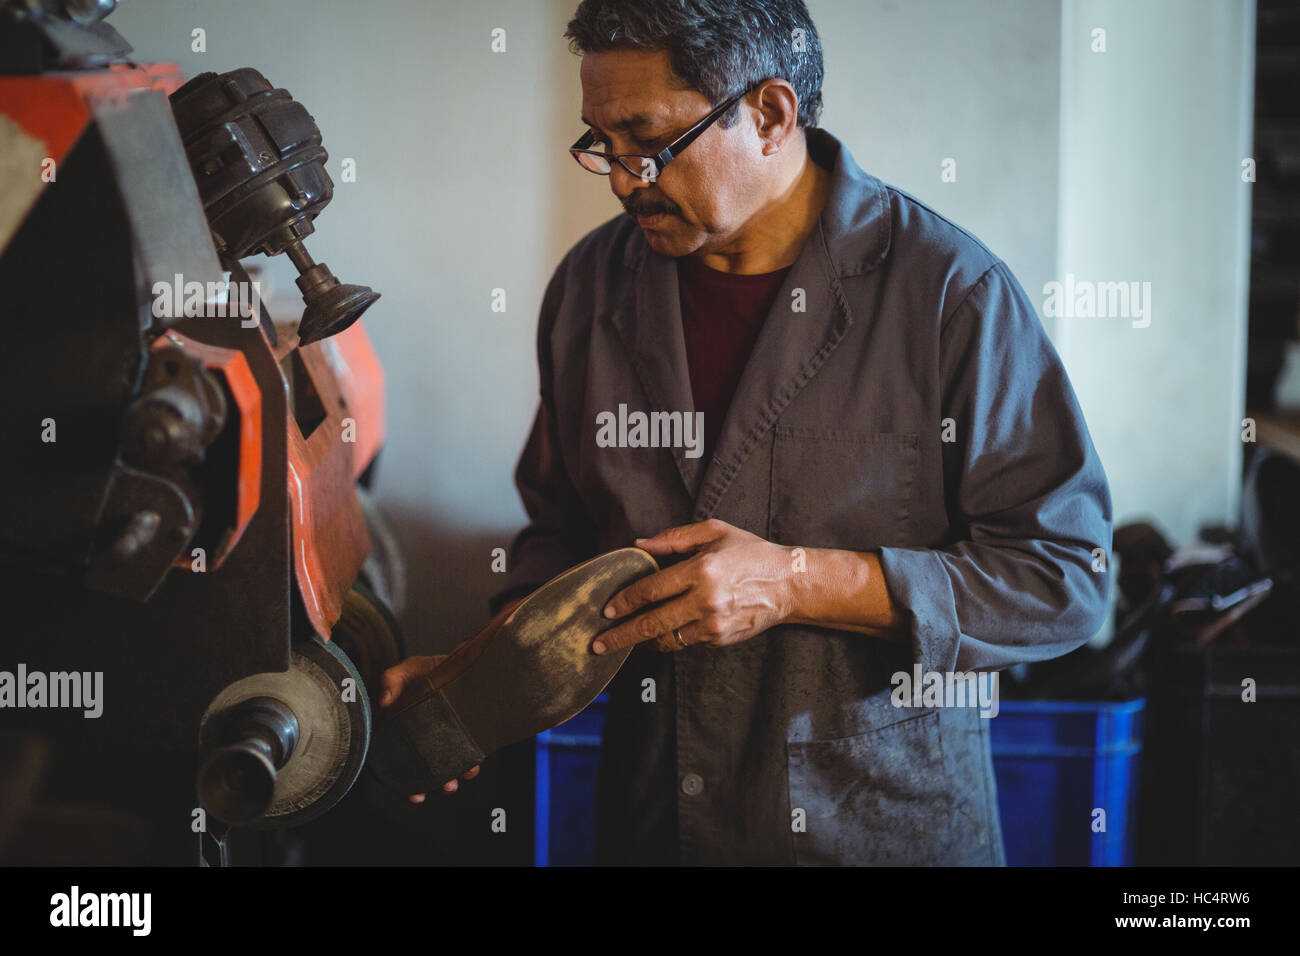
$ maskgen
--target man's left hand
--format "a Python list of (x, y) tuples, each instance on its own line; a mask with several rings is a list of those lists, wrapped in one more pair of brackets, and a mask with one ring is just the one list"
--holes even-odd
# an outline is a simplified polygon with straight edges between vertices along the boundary
[[(596, 653), (610, 652), (654, 639), (662, 651), (676, 651), (698, 643), (721, 647), (734, 645), (786, 621), (789, 612), (792, 551), (715, 518), (710, 520), (669, 529), (647, 539), (637, 539), (634, 545), (656, 556), (694, 554), (688, 559), (646, 577), (619, 591), (610, 601), (604, 614), (611, 618), (634, 617), (601, 634), (592, 645)], [(657, 607), (637, 614), (651, 604)]]

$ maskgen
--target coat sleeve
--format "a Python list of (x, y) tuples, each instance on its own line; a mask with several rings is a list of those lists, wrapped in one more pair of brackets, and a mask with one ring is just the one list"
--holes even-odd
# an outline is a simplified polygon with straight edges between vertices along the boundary
[(1100, 629), (1107, 604), (1112, 521), (1109, 487), (1068, 377), (1024, 290), (1001, 261), (988, 269), (942, 326), (939, 358), (944, 416), (951, 419), (956, 439), (943, 445), (945, 497), (954, 541), (939, 549), (884, 548), (878, 553), (890, 595), (909, 621), (914, 660), (926, 671), (990, 670), (1059, 656), (1085, 643)]
[(506, 580), (489, 602), (493, 614), (510, 599), (527, 594), (555, 576), (595, 554), (598, 537), (586, 507), (571, 480), (564, 459), (555, 409), (551, 333), (564, 300), (564, 263), (556, 271), (544, 295), (539, 318), (537, 344), (540, 391), (540, 401), (528, 439), (516, 467), (515, 482), (530, 523), (514, 538), (508, 557)]

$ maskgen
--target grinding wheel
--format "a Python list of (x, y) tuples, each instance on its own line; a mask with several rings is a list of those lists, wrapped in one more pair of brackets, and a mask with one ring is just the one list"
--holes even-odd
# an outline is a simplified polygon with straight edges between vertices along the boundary
[(200, 749), (204, 757), (198, 776), (199, 801), (214, 817), (229, 824), (277, 827), (297, 826), (318, 817), (338, 803), (353, 785), (364, 763), (370, 738), (371, 714), (369, 698), (360, 675), (341, 648), (314, 637), (293, 646), (289, 671), (254, 674), (227, 686), (211, 703), (200, 726)]
[(380, 717), (368, 762), (369, 774), (398, 793), (411, 794), (437, 789), (481, 761), (485, 755), (558, 725), (581, 711), (608, 685), (632, 649), (628, 648), (597, 656), (590, 648), (595, 637), (618, 622), (604, 618), (603, 609), (615, 593), (659, 569), (654, 557), (639, 548), (625, 548), (603, 554), (560, 574), (526, 598), (507, 615), (499, 614), (482, 632), (458, 648), (417, 686), (409, 689)]

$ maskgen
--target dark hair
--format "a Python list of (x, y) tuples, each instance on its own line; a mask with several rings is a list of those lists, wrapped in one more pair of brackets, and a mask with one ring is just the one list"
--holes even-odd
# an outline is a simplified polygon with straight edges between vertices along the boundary
[[(595, 53), (618, 49), (666, 50), (673, 70), (687, 86), (704, 94), (715, 105), (768, 79), (781, 78), (790, 83), (798, 98), (798, 126), (815, 127), (822, 107), (821, 85), (824, 73), (820, 40), (803, 0), (582, 0), (564, 35), (574, 54)], [(725, 127), (734, 124), (738, 107), (734, 107), (718, 121)]]

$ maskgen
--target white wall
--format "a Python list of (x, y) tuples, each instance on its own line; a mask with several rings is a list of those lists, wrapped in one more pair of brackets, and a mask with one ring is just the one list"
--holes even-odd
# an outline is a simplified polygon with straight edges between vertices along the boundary
[[(1236, 522), (1241, 472), (1250, 186), (1241, 181), (1241, 160), (1251, 154), (1251, 118), (1253, 111), (1254, 3), (1246, 0), (1066, 0), (1062, 34), (1062, 189), (1058, 276), (1151, 282), (1151, 324), (1142, 329), (1120, 318), (1062, 319), (1058, 340), (1110, 480), (1118, 522), (1150, 516), (1180, 544), (1207, 521)], [(1094, 29), (1106, 30), (1106, 53), (1092, 52)]]

